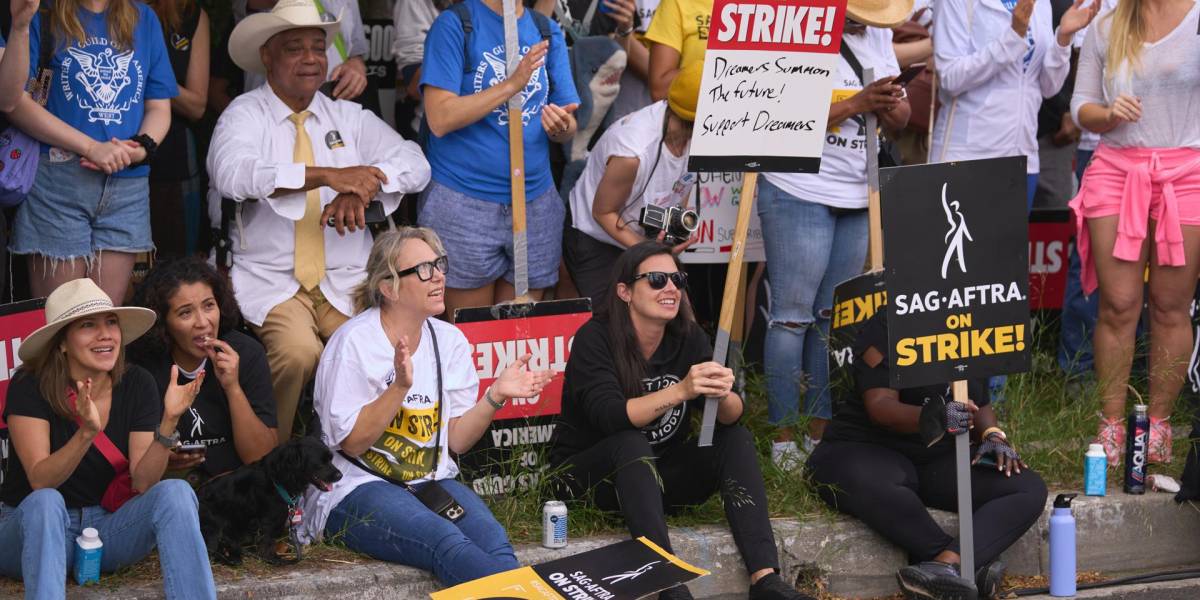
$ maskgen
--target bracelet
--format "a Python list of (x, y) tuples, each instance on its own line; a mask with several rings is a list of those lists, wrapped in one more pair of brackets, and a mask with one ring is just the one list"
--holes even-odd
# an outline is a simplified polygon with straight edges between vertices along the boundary
[(1003, 440), (1007, 441), (1007, 437), (1004, 431), (1000, 427), (995, 426), (985, 429), (980, 439), (986, 439), (990, 434), (994, 433), (998, 433)]
[(490, 385), (485, 392), (484, 398), (494, 409), (499, 410), (505, 406), (506, 402), (498, 402), (494, 400), (491, 394), (492, 388)]
[(633, 33), (634, 29), (632, 26), (627, 29), (623, 30), (616, 30), (615, 33), (617, 36), (622, 38), (627, 37)]

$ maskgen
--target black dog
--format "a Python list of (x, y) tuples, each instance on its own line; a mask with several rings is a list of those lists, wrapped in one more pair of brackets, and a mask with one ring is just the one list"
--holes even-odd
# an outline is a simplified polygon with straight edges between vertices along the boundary
[(209, 551), (218, 561), (228, 565), (239, 565), (242, 561), (242, 546), (249, 538), (254, 537), (259, 555), (266, 563), (279, 564), (297, 561), (284, 559), (275, 550), (275, 542), (285, 534), (289, 523), (289, 505), (282, 495), (297, 501), (310, 484), (327, 492), (343, 475), (332, 463), (332, 452), (316, 437), (306, 436), (291, 441), (273, 450), (260, 460), (208, 481), (198, 489), (200, 527)]

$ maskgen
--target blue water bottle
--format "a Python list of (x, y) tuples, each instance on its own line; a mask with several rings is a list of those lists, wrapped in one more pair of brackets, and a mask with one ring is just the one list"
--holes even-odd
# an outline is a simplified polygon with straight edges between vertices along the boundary
[(98, 582), (100, 574), (101, 561), (103, 549), (103, 545), (95, 528), (85, 528), (76, 539), (74, 559), (74, 578), (79, 585)]
[(1050, 563), (1050, 595), (1057, 597), (1073, 597), (1076, 593), (1076, 530), (1075, 519), (1071, 510), (1071, 502), (1078, 494), (1061, 494), (1056, 497), (1050, 521), (1049, 541)]
[(1106, 455), (1101, 444), (1090, 444), (1089, 448), (1085, 455), (1085, 494), (1089, 496), (1106, 496), (1106, 481), (1107, 459)]

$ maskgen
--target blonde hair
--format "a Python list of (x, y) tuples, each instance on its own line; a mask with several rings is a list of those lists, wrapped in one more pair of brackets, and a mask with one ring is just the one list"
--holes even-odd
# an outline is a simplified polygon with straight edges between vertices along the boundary
[(367, 277), (351, 293), (356, 314), (368, 309), (383, 305), (384, 298), (379, 289), (381, 284), (388, 279), (392, 279), (392, 290), (398, 293), (399, 279), (396, 264), (405, 241), (415, 239), (423, 241), (427, 244), (440, 256), (445, 254), (444, 247), (440, 239), (432, 229), (421, 227), (402, 227), (377, 236), (371, 249), (366, 266)]
[[(49, 405), (55, 414), (69, 420), (74, 420), (74, 414), (67, 402), (67, 389), (75, 389), (75, 382), (71, 376), (66, 351), (62, 349), (70, 324), (58, 331), (40, 355), (23, 365), (20, 370), (28, 373), (37, 378), (39, 392)], [(117, 360), (110, 374), (113, 390), (118, 385), (125, 370), (125, 344), (123, 339), (118, 349)]]
[[(110, 44), (120, 49), (128, 49), (133, 47), (133, 34), (139, 19), (139, 12), (133, 0), (110, 0), (106, 13), (106, 19)], [(59, 47), (65, 47), (71, 43), (84, 44), (87, 36), (78, 17), (81, 0), (55, 0), (50, 7), (52, 30)]]
[(1136, 69), (1139, 65), (1140, 54), (1146, 39), (1146, 24), (1141, 11), (1142, 0), (1119, 0), (1116, 7), (1106, 17), (1110, 22), (1106, 55), (1106, 77), (1111, 81), (1123, 68)]

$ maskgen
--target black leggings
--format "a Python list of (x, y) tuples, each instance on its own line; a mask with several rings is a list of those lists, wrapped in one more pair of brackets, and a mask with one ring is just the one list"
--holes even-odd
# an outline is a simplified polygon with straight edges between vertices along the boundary
[[(959, 552), (958, 540), (944, 532), (927, 511), (926, 506), (954, 512), (958, 511), (954, 452), (941, 453), (924, 462), (915, 462), (903, 453), (878, 444), (827, 440), (818, 446), (807, 463), (822, 499), (831, 507), (860, 519), (891, 542), (905, 549), (913, 562), (931, 560), (944, 550)], [(1008, 478), (994, 469), (972, 468), (971, 473), (976, 565), (987, 565), (1016, 541), (1037, 521), (1044, 509), (1048, 489), (1038, 474), (1027, 469)]]
[(638, 430), (621, 431), (565, 460), (563, 499), (581, 498), (590, 491), (597, 506), (603, 510), (622, 511), (633, 538), (643, 536), (671, 552), (665, 513), (666, 509), (703, 503), (719, 488), (733, 537), (749, 574), (767, 568), (778, 569), (778, 556), (768, 514), (764, 485), (752, 436), (743, 426), (733, 425), (716, 429), (712, 446), (700, 449), (692, 439), (657, 456), (644, 435)]

